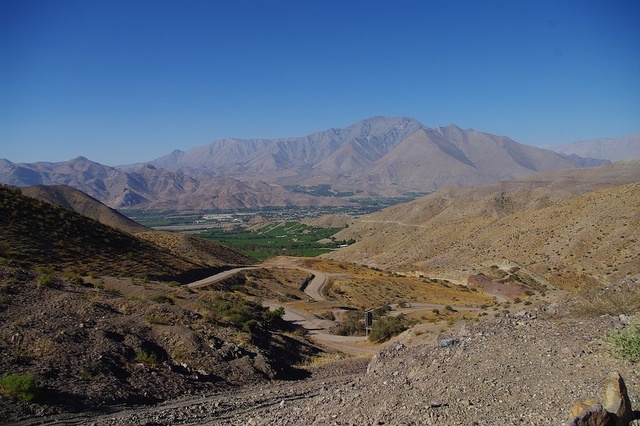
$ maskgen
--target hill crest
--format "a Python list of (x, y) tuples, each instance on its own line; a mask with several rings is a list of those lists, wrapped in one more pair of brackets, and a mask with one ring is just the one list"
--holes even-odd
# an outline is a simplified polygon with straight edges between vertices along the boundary
[(483, 187), (446, 188), (409, 203), (395, 206), (357, 219), (335, 236), (341, 239), (355, 239), (357, 243), (325, 256), (333, 259), (370, 265), (402, 272), (430, 276), (451, 276), (462, 281), (475, 271), (508, 261), (526, 268), (560, 287), (589, 281), (592, 277), (604, 283), (625, 277), (627, 273), (637, 273), (637, 254), (640, 249), (640, 174), (640, 160), (629, 160), (589, 170), (579, 169), (549, 173)]

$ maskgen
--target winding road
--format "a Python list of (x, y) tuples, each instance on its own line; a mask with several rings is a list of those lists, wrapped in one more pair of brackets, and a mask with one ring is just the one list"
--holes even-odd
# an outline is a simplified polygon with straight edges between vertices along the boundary
[[(380, 348), (368, 342), (367, 338), (363, 336), (343, 336), (331, 334), (329, 330), (335, 326), (335, 322), (321, 318), (310, 312), (290, 306), (285, 306), (284, 320), (289, 321), (305, 329), (309, 335), (320, 344), (345, 352), (373, 354)], [(322, 296), (321, 291), (327, 280), (326, 274), (320, 271), (299, 266), (293, 260), (286, 258), (276, 258), (260, 265), (230, 269), (187, 285), (191, 289), (203, 288), (230, 277), (239, 272), (248, 270), (278, 268), (301, 270), (314, 276), (303, 291), (315, 302), (326, 302), (327, 300)], [(393, 316), (437, 309), (446, 309), (445, 305), (422, 303), (409, 303), (408, 307), (402, 308), (393, 304), (393, 311), (388, 314)], [(264, 301), (263, 305), (273, 310), (283, 305), (273, 301)], [(480, 308), (458, 307), (453, 306), (455, 310), (476, 311)]]
[[(368, 343), (366, 337), (360, 336), (342, 336), (329, 333), (330, 329), (335, 326), (335, 322), (321, 318), (309, 312), (286, 305), (283, 319), (291, 322), (305, 329), (309, 335), (319, 343), (345, 352), (368, 353), (373, 353), (377, 351), (376, 347)], [(316, 302), (325, 302), (326, 300), (321, 294), (321, 290), (326, 282), (326, 276), (323, 272), (302, 267), (287, 258), (278, 258), (278, 259), (256, 266), (236, 268), (225, 271), (186, 285), (192, 289), (203, 288), (230, 277), (239, 272), (264, 268), (276, 268), (297, 269), (313, 275), (312, 279), (303, 291)], [(272, 301), (264, 301), (263, 305), (272, 309), (278, 308), (282, 305)]]

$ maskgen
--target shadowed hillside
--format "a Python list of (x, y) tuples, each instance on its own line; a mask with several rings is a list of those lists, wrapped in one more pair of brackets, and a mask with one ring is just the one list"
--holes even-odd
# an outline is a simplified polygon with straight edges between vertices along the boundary
[(81, 191), (65, 185), (37, 185), (33, 186), (20, 188), (20, 190), (24, 195), (41, 200), (60, 207), (71, 209), (85, 216), (93, 219), (103, 224), (119, 230), (133, 234), (133, 233), (149, 231), (147, 228), (129, 219), (115, 210), (108, 207), (97, 200)]
[(198, 261), (192, 256), (181, 256), (176, 249), (173, 254), (167, 249), (105, 225), (67, 208), (63, 208), (22, 195), (19, 190), (4, 186), (0, 187), (0, 232), (2, 256), (23, 265), (46, 265), (65, 270), (71, 270), (83, 273), (132, 276), (141, 275), (152, 277), (168, 277), (177, 276), (193, 270), (202, 270), (208, 267), (251, 262), (250, 258), (214, 244), (202, 241), (203, 246), (215, 248), (223, 257), (214, 262), (214, 253), (210, 253), (207, 261)]
[(192, 263), (202, 266), (213, 267), (223, 267), (231, 265), (253, 264), (257, 260), (236, 251), (207, 240), (191, 235), (154, 231), (135, 222), (80, 191), (64, 185), (52, 186), (37, 185), (39, 186), (20, 188), (23, 194), (49, 203), (61, 207), (71, 209), (83, 215), (113, 228), (132, 234)]
[[(196, 279), (232, 265), (252, 259), (215, 244), (193, 237), (150, 232), (146, 240), (107, 226), (71, 210), (26, 196), (15, 188), (0, 185), (0, 364), (3, 381), (0, 385), (0, 418), (8, 423), (33, 416), (67, 411), (98, 410), (117, 404), (149, 404), (195, 392), (210, 392), (228, 386), (259, 383), (278, 378), (290, 378), (308, 374), (293, 366), (320, 350), (299, 337), (291, 337), (281, 332), (289, 329), (280, 317), (250, 298), (230, 291), (196, 292), (171, 280)], [(48, 195), (61, 204), (78, 197), (82, 206), (92, 213), (102, 211), (81, 195), (58, 187)], [(6, 375), (28, 379), (32, 384), (17, 396), (7, 390)]]

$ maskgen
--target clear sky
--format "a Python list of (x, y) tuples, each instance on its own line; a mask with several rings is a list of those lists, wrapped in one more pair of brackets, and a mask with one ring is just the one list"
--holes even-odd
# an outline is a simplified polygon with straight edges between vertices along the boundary
[(510, 137), (521, 143), (540, 145), (630, 134), (640, 132), (640, 1), (636, 0), (487, 0), (422, 0), (418, 1), (286, 0), (0, 0), (0, 157), (16, 162), (63, 161), (82, 155), (107, 166), (148, 161), (177, 149), (184, 150), (226, 137), (265, 138), (303, 136), (319, 130), (344, 127), (374, 115), (413, 117), (431, 128), (451, 124)]

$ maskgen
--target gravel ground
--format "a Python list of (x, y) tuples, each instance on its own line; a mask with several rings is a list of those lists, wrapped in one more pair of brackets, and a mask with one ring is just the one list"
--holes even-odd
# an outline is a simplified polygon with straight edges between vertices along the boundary
[(312, 377), (303, 381), (262, 385), (216, 395), (174, 401), (149, 408), (127, 410), (112, 414), (65, 421), (69, 424), (120, 425), (383, 425), (561, 425), (567, 420), (572, 404), (581, 399), (602, 397), (604, 378), (611, 371), (618, 371), (624, 378), (635, 410), (640, 409), (640, 370), (637, 365), (611, 356), (604, 338), (611, 329), (625, 327), (618, 317), (606, 316), (581, 320), (554, 317), (542, 319), (534, 313), (522, 312), (513, 316), (506, 315), (481, 323), (469, 323), (453, 335), (440, 335), (437, 341), (409, 348), (397, 341), (374, 356), (368, 363), (362, 359), (339, 362), (317, 368)]

